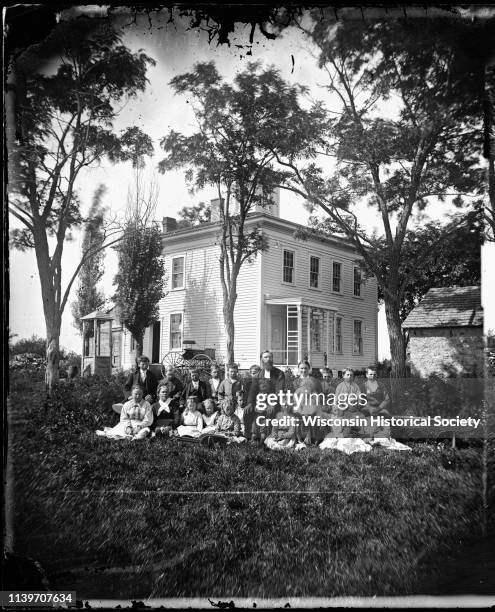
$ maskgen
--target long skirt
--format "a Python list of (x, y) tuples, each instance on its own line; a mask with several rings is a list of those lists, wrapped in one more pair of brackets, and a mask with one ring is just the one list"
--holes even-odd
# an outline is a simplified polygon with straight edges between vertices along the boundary
[(120, 422), (113, 427), (104, 427), (103, 430), (97, 430), (95, 435), (112, 439), (141, 439), (149, 435), (150, 431), (150, 427), (142, 427), (138, 424), (134, 422), (129, 427), (129, 424), (124, 422)]

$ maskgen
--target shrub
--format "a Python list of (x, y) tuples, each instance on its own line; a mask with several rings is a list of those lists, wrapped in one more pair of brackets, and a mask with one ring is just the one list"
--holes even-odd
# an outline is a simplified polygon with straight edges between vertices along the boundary
[(58, 434), (65, 435), (73, 433), (80, 434), (100, 428), (105, 425), (112, 425), (116, 418), (116, 414), (112, 410), (112, 404), (123, 400), (123, 392), (121, 383), (114, 378), (102, 378), (94, 376), (85, 378), (78, 378), (62, 382), (53, 388), (50, 396), (45, 399), (40, 410), (39, 403), (33, 403), (26, 407), (30, 424), (35, 428), (39, 428), (43, 434)]
[(16, 354), (9, 362), (9, 370), (33, 370), (35, 371), (44, 370), (46, 365), (46, 361), (44, 357), (42, 357), (35, 353), (25, 353), (21, 354)]
[(9, 347), (9, 356), (10, 358), (16, 355), (27, 353), (35, 354), (41, 357), (45, 357), (46, 353), (46, 339), (34, 335), (28, 339), (23, 338), (18, 341)]

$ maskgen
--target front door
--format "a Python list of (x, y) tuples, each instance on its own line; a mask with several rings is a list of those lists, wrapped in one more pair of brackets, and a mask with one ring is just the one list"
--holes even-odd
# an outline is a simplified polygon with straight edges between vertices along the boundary
[(275, 364), (286, 364), (285, 345), (285, 317), (281, 314), (272, 313), (271, 318), (271, 349), (273, 353)]
[(156, 320), (153, 324), (152, 339), (152, 352), (151, 359), (152, 363), (160, 363), (160, 348), (161, 326), (161, 322)]

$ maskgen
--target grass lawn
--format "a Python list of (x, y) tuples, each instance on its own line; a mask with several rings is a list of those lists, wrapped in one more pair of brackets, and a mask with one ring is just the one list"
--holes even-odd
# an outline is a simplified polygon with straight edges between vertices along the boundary
[[(463, 541), (480, 536), (481, 470), (479, 449), (471, 448), (456, 451), (444, 446), (413, 443), (413, 451), (401, 453), (377, 448), (367, 454), (346, 455), (312, 448), (296, 453), (277, 453), (249, 446), (214, 449), (185, 445), (173, 440), (112, 441), (95, 437), (93, 430), (116, 419), (106, 404), (91, 423), (81, 405), (63, 416), (57, 412), (65, 396), (45, 406), (32, 395), (29, 403), (24, 392), (11, 397), (13, 424), (11, 450), (14, 465), (15, 551), (40, 561), (54, 586), (69, 589), (75, 585), (79, 597), (258, 597), (401, 595), (420, 593), (441, 574), (444, 555), (453, 554)], [(82, 569), (105, 565), (115, 569), (95, 579)], [(78, 567), (72, 575), (62, 573)], [(117, 566), (134, 566), (120, 571)]]

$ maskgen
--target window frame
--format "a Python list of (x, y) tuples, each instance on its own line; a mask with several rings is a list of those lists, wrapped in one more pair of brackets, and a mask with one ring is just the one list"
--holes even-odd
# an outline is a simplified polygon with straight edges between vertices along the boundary
[[(352, 294), (354, 298), (363, 299), (364, 299), (363, 293), (362, 288), (363, 290), (364, 281), (361, 268), (358, 266), (354, 265), (353, 267), (352, 288)], [(359, 275), (359, 294), (355, 294), (356, 285), (355, 276), (356, 270), (358, 271)]]
[[(169, 315), (169, 351), (176, 350), (183, 350), (183, 312), (179, 311), (177, 312), (171, 312)], [(179, 332), (173, 332), (172, 329), (172, 317), (180, 315)], [(172, 346), (172, 334), (180, 333), (180, 346), (176, 347)]]
[[(295, 286), (296, 282), (295, 283), (296, 275), (296, 251), (289, 248), (283, 247), (282, 250), (282, 281), (281, 279), (282, 284), (291, 286)], [(285, 253), (287, 252), (292, 253), (293, 258), (292, 261), (292, 282), (284, 280), (285, 264)]]
[[(337, 315), (336, 313), (334, 323), (334, 354), (342, 355), (344, 353), (343, 349), (344, 345), (344, 332), (343, 334), (344, 325), (343, 323), (344, 319), (343, 315)], [(340, 351), (337, 347), (337, 331), (338, 327), (337, 323), (338, 319), (340, 322)]]
[[(320, 311), (315, 313), (315, 309), (312, 309), (309, 319), (311, 342), (311, 350), (320, 353), (324, 352), (323, 346), (324, 326), (324, 314)], [(318, 333), (316, 336), (315, 331), (314, 322), (318, 322)], [(318, 343), (318, 347), (316, 346)]]
[[(309, 259), (309, 289), (314, 290), (321, 291), (321, 274), (322, 268), (321, 263), (322, 259), (321, 256), (317, 255), (310, 254)], [(315, 273), (311, 271), (311, 267), (312, 259), (318, 260), (317, 286), (312, 286), (311, 281), (311, 275)]]
[[(171, 258), (171, 291), (177, 291), (184, 290), (186, 282), (186, 268), (185, 263), (186, 255), (176, 255)], [(180, 286), (174, 287), (174, 261), (182, 258), (182, 285)]]
[[(364, 341), (363, 330), (364, 332), (363, 323), (363, 319), (359, 318), (353, 318), (352, 339), (352, 355), (364, 355)], [(355, 327), (356, 323), (360, 323), (360, 337), (359, 335), (360, 344), (358, 350), (355, 349), (356, 343), (355, 345), (356, 336), (355, 332), (357, 327)]]
[[(344, 268), (344, 265), (342, 261), (335, 259), (330, 260), (332, 264), (331, 273), (331, 289), (332, 293), (340, 295), (344, 295), (344, 276), (343, 272)], [(340, 290), (334, 290), (334, 264), (340, 264)]]

